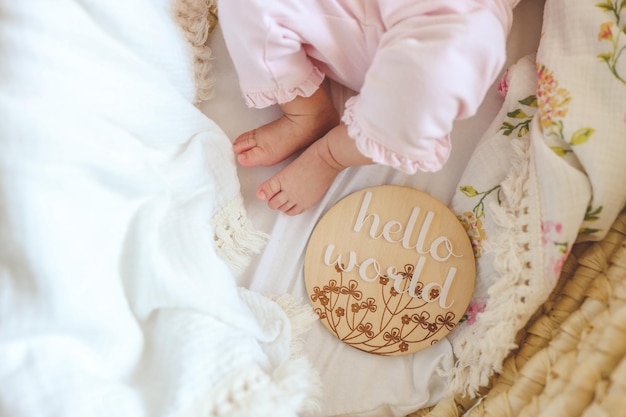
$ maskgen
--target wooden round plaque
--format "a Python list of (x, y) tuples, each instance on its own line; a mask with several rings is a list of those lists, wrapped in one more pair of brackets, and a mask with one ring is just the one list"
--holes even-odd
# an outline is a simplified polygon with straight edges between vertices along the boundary
[(457, 324), (465, 312), (471, 299), (475, 278), (475, 263), (471, 243), (463, 226), (446, 206), (429, 195), (408, 187), (386, 185), (362, 190), (348, 196), (335, 205), (322, 217), (311, 235), (306, 252), (304, 274), (309, 300), (324, 325), (341, 341), (363, 351), (383, 355), (410, 354), (432, 345), (447, 335)]

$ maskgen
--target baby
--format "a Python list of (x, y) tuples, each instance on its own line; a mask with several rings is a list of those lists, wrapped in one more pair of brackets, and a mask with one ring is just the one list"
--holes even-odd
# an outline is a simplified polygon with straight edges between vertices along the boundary
[[(292, 216), (303, 212), (322, 197), (340, 172), (347, 167), (376, 163), (388, 165), (407, 173), (439, 170), (448, 158), (451, 146), (449, 136), (454, 121), (473, 116), (505, 62), (505, 46), (514, 6), (520, 0), (219, 0), (218, 11), (226, 45), (233, 60), (247, 105), (260, 108), (279, 103), (284, 115), (277, 120), (241, 135), (232, 144), (239, 163), (244, 166), (268, 166), (280, 162), (300, 150), (305, 149), (296, 159), (258, 188), (257, 196), (271, 207)], [(346, 104), (341, 119), (322, 84), (325, 76), (357, 92)]]

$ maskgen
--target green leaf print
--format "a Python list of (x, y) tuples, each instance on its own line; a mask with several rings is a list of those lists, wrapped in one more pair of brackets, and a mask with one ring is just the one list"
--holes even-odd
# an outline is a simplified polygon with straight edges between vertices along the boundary
[(475, 188), (471, 186), (460, 186), (460, 191), (465, 195), (468, 197), (475, 197), (479, 195), (479, 194)]
[(585, 127), (587, 128), (582, 128), (577, 130), (572, 136), (571, 140), (570, 141), (570, 145), (579, 145), (585, 143), (595, 131), (593, 128)]
[[(596, 6), (606, 11), (607, 11), (611, 12), (613, 9), (613, 5), (611, 1), (609, 0), (608, 0), (603, 3), (600, 3), (596, 4)], [(624, 3), (623, 0), (622, 3)]]
[(520, 104), (530, 107), (537, 108), (537, 99), (536, 95), (531, 95), (519, 101)]
[(585, 235), (589, 235), (597, 233), (601, 231), (603, 229), (585, 228), (581, 228), (579, 231), (580, 234)]
[(563, 147), (557, 146), (553, 146), (551, 147), (550, 147), (553, 152), (559, 156), (563, 157), (564, 156), (569, 152), (573, 152), (572, 151)]
[(626, 5), (626, 0), (607, 0), (601, 3), (597, 3), (596, 6), (611, 15), (611, 20), (602, 23), (597, 36), (599, 42), (601, 42), (609, 48), (608, 52), (601, 53), (596, 56), (605, 63), (610, 71), (617, 80), (626, 85), (626, 79), (624, 75), (620, 73), (619, 61), (624, 56), (623, 53), (626, 49), (626, 43), (623, 42), (621, 34), (626, 34), (626, 26), (622, 21), (622, 12)]
[(599, 206), (599, 207), (595, 209), (591, 206), (588, 206), (586, 212), (584, 220), (587, 221), (595, 221), (599, 219), (599, 215), (600, 215), (603, 209), (603, 206)]
[(515, 109), (514, 111), (507, 113), (507, 116), (513, 118), (520, 119), (524, 119), (529, 117), (523, 110), (519, 109)]
[(500, 193), (501, 185), (497, 185), (490, 189), (486, 191), (481, 192), (476, 190), (473, 186), (469, 185), (461, 186), (460, 185), (459, 189), (464, 195), (470, 198), (480, 197), (478, 203), (474, 206), (473, 211), (477, 219), (484, 217), (485, 213), (485, 199), (492, 193), (497, 191), (496, 197), (498, 204), (501, 204)]
[(515, 109), (507, 113), (507, 117), (514, 120), (514, 122), (508, 121), (504, 121), (501, 126), (500, 130), (504, 136), (510, 136), (517, 130), (517, 137), (522, 137), (529, 133), (529, 126), (534, 114), (535, 110), (537, 107), (537, 99), (536, 95), (531, 95), (517, 102), (522, 105), (533, 109), (528, 111), (532, 113), (530, 115), (529, 113), (520, 108)]

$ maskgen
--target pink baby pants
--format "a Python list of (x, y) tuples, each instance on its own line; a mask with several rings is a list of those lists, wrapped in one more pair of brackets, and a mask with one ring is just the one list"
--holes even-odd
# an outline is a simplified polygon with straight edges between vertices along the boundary
[(506, 37), (509, 29), (512, 8), (516, 0), (219, 0), (218, 5), (219, 16), (227, 47), (235, 65), (246, 102), (251, 107), (261, 107), (289, 101), (298, 95), (310, 96), (327, 76), (357, 92), (347, 103), (342, 119), (360, 152), (376, 161), (410, 173), (439, 170), (448, 158), (451, 146), (449, 136), (454, 121), (473, 115), (504, 64)]

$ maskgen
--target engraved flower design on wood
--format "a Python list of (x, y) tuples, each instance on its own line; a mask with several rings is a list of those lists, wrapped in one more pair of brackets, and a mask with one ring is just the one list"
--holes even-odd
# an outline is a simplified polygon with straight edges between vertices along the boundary
[[(401, 278), (398, 284), (388, 276), (383, 276), (369, 284), (377, 285), (380, 292), (376, 299), (372, 297), (365, 298), (359, 286), (363, 284), (354, 280), (345, 280), (342, 265), (337, 265), (333, 270), (338, 276), (330, 277), (325, 285), (315, 286), (310, 296), (315, 310), (319, 317), (340, 340), (358, 349), (377, 354), (386, 355), (410, 352), (413, 345), (427, 341), (432, 345), (439, 340), (434, 337), (444, 329), (447, 333), (455, 327), (455, 314), (450, 311), (432, 316), (424, 308), (429, 304), (420, 297), (424, 286), (421, 282), (414, 284), (413, 290), (416, 296), (410, 296), (408, 292), (415, 267), (407, 263), (398, 274)], [(432, 300), (437, 298), (440, 294), (439, 288), (431, 288), (426, 297)]]

